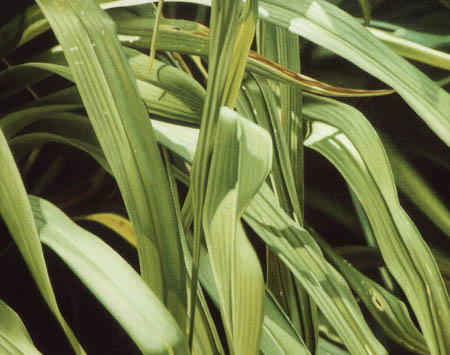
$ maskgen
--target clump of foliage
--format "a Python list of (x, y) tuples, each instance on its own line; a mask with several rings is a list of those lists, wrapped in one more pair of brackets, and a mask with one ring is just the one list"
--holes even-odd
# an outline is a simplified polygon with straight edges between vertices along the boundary
[(1, 233), (0, 350), (6, 354), (70, 353), (115, 354), (384, 354), (389, 353), (446, 354), (450, 348), (450, 271), (448, 194), (450, 127), (450, 53), (449, 1), (317, 0), (193, 0), (185, 4), (167, 2), (71, 0), (36, 0), (37, 4), (26, 9), (0, 27), (2, 67), (0, 74), (0, 212), (3, 223)]

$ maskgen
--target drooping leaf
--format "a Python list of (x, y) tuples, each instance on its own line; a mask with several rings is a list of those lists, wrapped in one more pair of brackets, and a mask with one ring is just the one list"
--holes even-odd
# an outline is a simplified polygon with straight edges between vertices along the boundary
[(450, 300), (441, 275), (432, 254), (413, 223), (401, 206), (399, 202), (391, 170), (382, 144), (375, 131), (360, 112), (350, 106), (332, 100), (308, 95), (308, 100), (304, 110), (305, 116), (313, 120), (313, 132), (304, 143), (325, 156), (341, 173), (361, 203), (368, 218), (386, 264), (392, 274), (404, 291), (417, 317), (431, 353), (442, 353), (449, 347), (450, 329), (447, 325), (450, 314)]
[(95, 1), (71, 1), (37, 0), (39, 5), (43, 11), (63, 49), (89, 117), (114, 176), (117, 181), (137, 236), (140, 265), (144, 280), (148, 283), (154, 292), (168, 308), (183, 330), (186, 317), (186, 290), (181, 249), (175, 214), (166, 175), (145, 107), (139, 96), (136, 83), (116, 35), (113, 22), (98, 6)]
[[(191, 343), (195, 309), (195, 301), (198, 278), (198, 270), (200, 251), (200, 241), (203, 234), (202, 220), (212, 145), (215, 137), (220, 107), (224, 104), (226, 99), (225, 94), (234, 47), (239, 15), (239, 1), (235, 0), (226, 1), (222, 0), (213, 0), (210, 19), (211, 33), (211, 39), (209, 45), (208, 85), (202, 111), (199, 141), (192, 167), (190, 190), (192, 194), (194, 225), (193, 264), (190, 313), (191, 311), (190, 339)], [(229, 85), (236, 85), (232, 81)]]
[(40, 239), (61, 258), (119, 323), (144, 354), (187, 354), (187, 339), (171, 315), (155, 294), (148, 287), (131, 266), (106, 244), (98, 238), (74, 223), (66, 215), (50, 202), (30, 195), (30, 201)]
[[(313, 238), (293, 220), (287, 216), (279, 206), (273, 193), (265, 183), (251, 202), (244, 215), (245, 220), (277, 255), (282, 259), (313, 298), (320, 309), (332, 323), (351, 352), (361, 354), (386, 354), (385, 350), (375, 338), (364, 319), (348, 286), (340, 274), (325, 260)], [(161, 134), (161, 143), (178, 154), (188, 158), (193, 156), (197, 142), (197, 130), (161, 122), (155, 122), (155, 130)]]
[(10, 232), (12, 237), (25, 261), (45, 301), (57, 319), (70, 342), (74, 350), (78, 354), (85, 354), (73, 333), (61, 314), (58, 307), (48, 274), (44, 258), (41, 244), (39, 239), (31, 209), (21, 177), (10, 150), (2, 130), (0, 129), (0, 173), (0, 214), (5, 222)]
[(205, 236), (218, 293), (220, 307), (230, 348), (234, 354), (258, 354), (263, 317), (264, 284), (262, 272), (258, 259), (239, 221), (245, 209), (265, 179), (271, 168), (272, 146), (269, 135), (261, 128), (229, 109), (223, 108), (220, 114), (217, 129), (219, 133), (215, 139), (205, 199), (203, 222)]
[(283, 27), (328, 49), (340, 55), (386, 83), (396, 90), (403, 98), (422, 118), (428, 125), (446, 144), (450, 146), (450, 95), (422, 73), (387, 47), (373, 36), (349, 15), (329, 2), (321, 0), (304, 0), (293, 2), (279, 0), (260, 1), (260, 13), (262, 19)]
[(0, 351), (5, 354), (18, 355), (22, 354), (37, 355), (41, 354), (34, 345), (28, 332), (17, 313), (4, 302), (0, 299), (0, 312), (1, 316), (0, 321)]

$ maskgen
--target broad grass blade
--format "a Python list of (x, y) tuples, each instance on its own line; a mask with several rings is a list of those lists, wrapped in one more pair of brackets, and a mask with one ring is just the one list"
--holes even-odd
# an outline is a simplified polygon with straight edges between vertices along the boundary
[(49, 247), (61, 258), (119, 323), (144, 354), (188, 354), (186, 337), (164, 305), (128, 263), (106, 244), (91, 233), (76, 225), (73, 221), (54, 205), (47, 201), (30, 195), (30, 201), (40, 238)]
[(41, 354), (34, 345), (28, 332), (17, 313), (4, 302), (0, 299), (0, 312), (1, 316), (0, 321), (0, 352), (7, 354), (20, 354), (39, 355)]
[(340, 55), (386, 83), (396, 90), (404, 99), (422, 118), (434, 132), (438, 136), (448, 145), (450, 145), (450, 95), (417, 69), (395, 53), (373, 36), (349, 15), (331, 3), (321, 0), (304, 0), (293, 2), (289, 2), (281, 0), (266, 0), (260, 2), (260, 18), (285, 28)]
[(385, 261), (386, 265), (405, 293), (417, 318), (431, 353), (445, 353), (450, 347), (450, 329), (447, 324), (450, 317), (450, 300), (441, 275), (432, 254), (415, 226), (401, 206), (399, 202), (390, 166), (380, 140), (375, 131), (360, 112), (352, 107), (332, 100), (308, 95), (307, 103), (304, 109), (305, 118), (312, 119), (313, 132), (305, 142), (306, 145), (320, 152), (339, 170), (361, 203), (367, 216)]
[(168, 308), (183, 330), (186, 318), (186, 291), (184, 265), (175, 212), (165, 171), (146, 109), (139, 95), (136, 83), (116, 35), (114, 23), (98, 6), (95, 1), (73, 1), (37, 0), (40, 6), (51, 25), (63, 49), (89, 117), (121, 192), (138, 240), (138, 251), (142, 275), (153, 291)]
[(239, 221), (245, 209), (265, 179), (271, 169), (272, 147), (270, 137), (265, 131), (253, 123), (241, 117), (230, 109), (222, 108), (217, 129), (220, 133), (215, 139), (205, 199), (203, 222), (205, 236), (218, 293), (220, 308), (232, 354), (258, 354), (264, 311), (264, 281), (259, 261)]
[(48, 274), (43, 254), (41, 243), (39, 239), (31, 209), (21, 177), (3, 133), (0, 128), (0, 174), (0, 214), (5, 222), (38, 287), (39, 290), (50, 309), (57, 319), (69, 340), (76, 354), (84, 354), (84, 351), (60, 312), (53, 291)]
[[(350, 351), (359, 354), (386, 354), (385, 350), (373, 335), (362, 315), (360, 310), (347, 284), (340, 274), (325, 260), (318, 246), (310, 234), (283, 212), (270, 188), (265, 184), (255, 196), (244, 214), (244, 218), (273, 251), (283, 260), (312, 297), (321, 310), (325, 314), (341, 337)], [(195, 151), (197, 133), (195, 129), (183, 127), (161, 122), (154, 122), (155, 129), (161, 137), (161, 143), (181, 156), (191, 159)]]

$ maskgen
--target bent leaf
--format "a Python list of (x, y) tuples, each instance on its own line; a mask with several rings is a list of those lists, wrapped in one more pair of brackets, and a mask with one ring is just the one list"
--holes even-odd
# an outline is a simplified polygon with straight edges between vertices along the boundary
[(156, 294), (172, 313), (179, 323), (180, 327), (184, 329), (187, 305), (184, 266), (175, 212), (166, 174), (145, 106), (139, 96), (136, 83), (116, 35), (114, 22), (100, 9), (95, 1), (75, 1), (37, 0), (63, 49), (92, 125), (119, 187), (138, 240), (138, 251), (141, 270), (144, 279)]
[(10, 232), (12, 237), (25, 261), (38, 288), (48, 306), (57, 319), (70, 342), (74, 350), (78, 354), (85, 354), (73, 333), (61, 314), (56, 301), (50, 281), (45, 262), (41, 244), (39, 239), (31, 209), (21, 177), (9, 148), (2, 130), (0, 130), (0, 213)]
[(187, 342), (185, 336), (165, 307), (129, 264), (104, 242), (89, 232), (78, 226), (53, 204), (37, 197), (30, 196), (30, 201), (40, 238), (48, 246), (61, 258), (119, 323), (129, 335), (144, 354), (187, 354)]
[(386, 264), (392, 274), (404, 291), (414, 311), (425, 337), (430, 353), (444, 353), (450, 346), (450, 329), (447, 324), (450, 317), (450, 300), (439, 270), (429, 248), (423, 240), (415, 226), (401, 206), (399, 202), (391, 170), (384, 149), (375, 131), (362, 114), (354, 108), (331, 99), (322, 98), (306, 95), (304, 113), (307, 118), (313, 120), (311, 134), (305, 142), (306, 145), (320, 152), (339, 170), (360, 201), (368, 218)]
[(17, 313), (4, 302), (0, 299), (0, 312), (1, 316), (0, 321), (0, 352), (7, 354), (15, 354), (40, 355), (41, 353), (36, 349), (28, 332)]

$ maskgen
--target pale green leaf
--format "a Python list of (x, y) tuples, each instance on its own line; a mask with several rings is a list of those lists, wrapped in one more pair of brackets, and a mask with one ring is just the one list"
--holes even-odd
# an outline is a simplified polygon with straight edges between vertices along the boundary
[(45, 301), (57, 319), (67, 336), (73, 348), (77, 354), (85, 354), (73, 333), (60, 313), (50, 281), (47, 270), (40, 241), (38, 235), (31, 209), (21, 177), (9, 148), (2, 130), (0, 129), (0, 175), (0, 214), (5, 222), (10, 232), (12, 237), (25, 261)]
[(351, 107), (333, 100), (308, 95), (308, 100), (303, 112), (312, 121), (313, 132), (304, 143), (327, 157), (343, 176), (361, 203), (368, 218), (386, 264), (392, 274), (404, 291), (414, 311), (425, 337), (431, 353), (444, 353), (450, 346), (450, 329), (447, 322), (450, 317), (450, 299), (433, 256), (415, 226), (401, 206), (399, 202), (391, 170), (382, 144), (375, 131), (360, 112)]
[[(352, 289), (357, 295), (387, 335), (404, 347), (416, 353), (424, 354), (428, 354), (428, 349), (423, 336), (416, 327), (411, 319), (406, 306), (403, 302), (376, 283), (355, 269), (345, 260), (339, 257), (329, 245), (312, 229), (307, 228), (321, 247), (328, 260), (338, 269), (345, 278)], [(364, 257), (360, 254), (358, 254), (359, 259)]]
[(141, 270), (144, 279), (172, 313), (183, 330), (186, 316), (186, 291), (181, 248), (175, 213), (166, 175), (146, 109), (141, 99), (130, 68), (116, 36), (114, 23), (98, 6), (94, 1), (73, 1), (37, 0), (49, 22), (56, 36), (61, 45), (94, 129), (119, 187), (136, 233)]
[(384, 31), (374, 28), (368, 28), (371, 33), (390, 47), (396, 53), (406, 58), (411, 59), (433, 66), (447, 70), (450, 70), (450, 54), (424, 46), (420, 44), (398, 37), (386, 31)]
[(187, 354), (187, 340), (184, 334), (166, 308), (129, 264), (103, 241), (77, 225), (55, 206), (44, 200), (30, 195), (30, 201), (40, 238), (49, 247), (61, 258), (119, 323), (129, 335), (144, 354)]
[(1, 300), (0, 301), (0, 352), (4, 354), (15, 355), (21, 355), (25, 354), (30, 355), (37, 355), (41, 354), (34, 345), (28, 332), (17, 313)]
[[(287, 265), (311, 296), (339, 333), (350, 351), (359, 354), (385, 354), (386, 352), (379, 342), (375, 339), (363, 317), (349, 288), (342, 276), (325, 260), (313, 238), (295, 222), (286, 215), (278, 205), (275, 197), (267, 185), (263, 185), (244, 214), (245, 219), (266, 243)], [(155, 130), (164, 136), (162, 143), (175, 152), (188, 157), (194, 154), (197, 142), (196, 137), (197, 133), (192, 129), (160, 122), (155, 123)]]
[(234, 46), (238, 21), (240, 0), (213, 0), (210, 17), (211, 37), (209, 44), (208, 84), (202, 111), (199, 141), (192, 167), (190, 190), (192, 194), (194, 223), (193, 265), (190, 313), (191, 312), (190, 338), (191, 340), (195, 311), (195, 302), (200, 251), (200, 242), (202, 234), (202, 220), (211, 151), (213, 142), (216, 134), (216, 129), (220, 108), (226, 100), (225, 93)]
[(429, 126), (446, 144), (450, 146), (450, 95), (413, 66), (390, 50), (387, 46), (373, 36), (348, 14), (326, 1), (320, 0), (304, 0), (293, 2), (289, 2), (281, 0), (266, 0), (260, 2), (260, 18), (285, 28), (340, 55), (386, 83), (396, 90), (405, 100), (422, 118)]
[(203, 220), (204, 231), (219, 298), (222, 317), (232, 353), (237, 354), (258, 354), (263, 317), (264, 284), (262, 272), (258, 259), (239, 222), (241, 216), (252, 198), (266, 178), (271, 168), (272, 146), (269, 135), (262, 129), (251, 122), (242, 118), (235, 112), (224, 107), (220, 113), (217, 129), (220, 133), (215, 139), (206, 193)]

